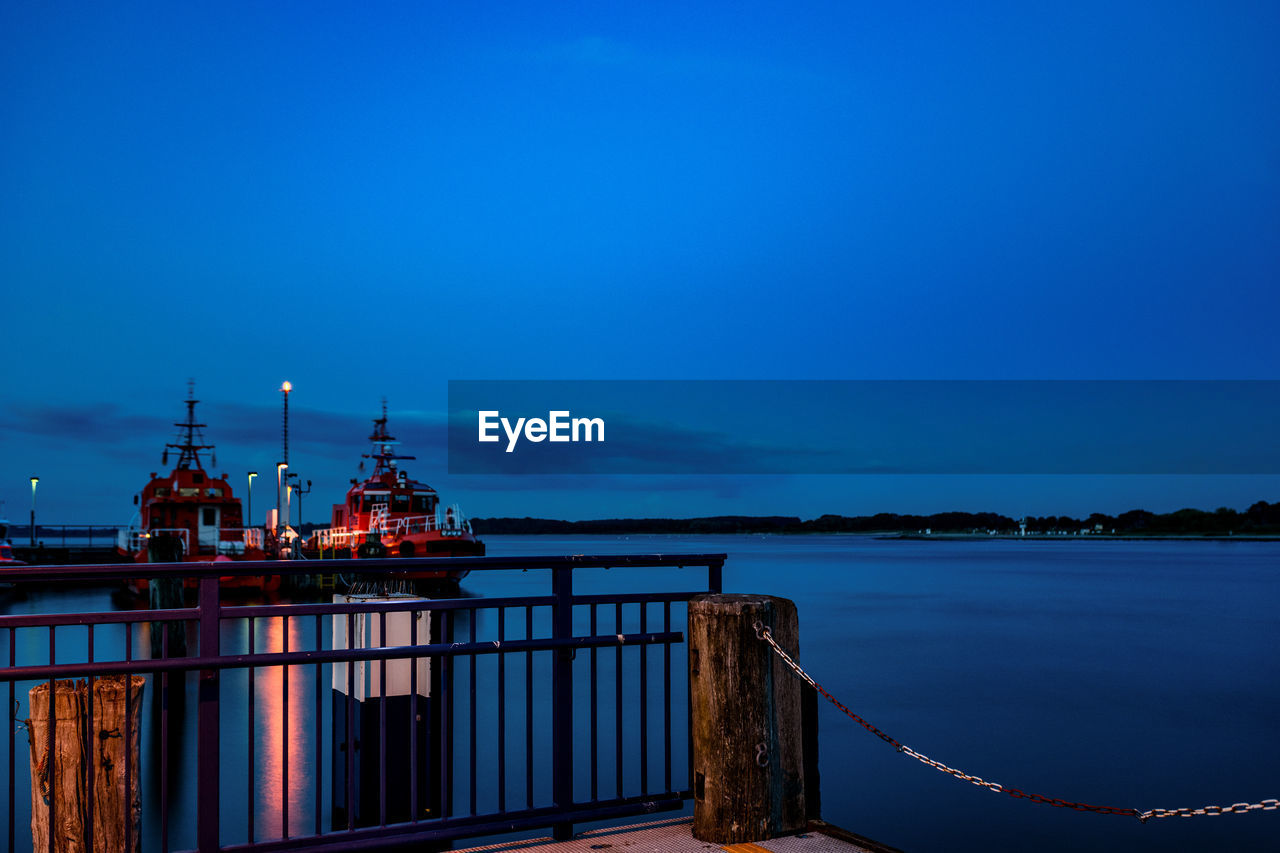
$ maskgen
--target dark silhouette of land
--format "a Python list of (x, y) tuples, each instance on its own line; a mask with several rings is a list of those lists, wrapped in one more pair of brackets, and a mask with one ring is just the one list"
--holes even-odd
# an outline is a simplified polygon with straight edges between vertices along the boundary
[(997, 513), (948, 512), (929, 515), (906, 515), (883, 513), (867, 516), (847, 516), (827, 514), (811, 520), (785, 516), (718, 516), (694, 518), (625, 518), (576, 521), (536, 518), (473, 518), (472, 527), (478, 534), (511, 535), (559, 534), (564, 535), (599, 534), (621, 535), (640, 534), (854, 533), (945, 534), (1022, 535), (1025, 521), (1025, 535), (1082, 534), (1116, 536), (1255, 536), (1280, 535), (1280, 503), (1258, 502), (1242, 512), (1225, 507), (1212, 511), (1184, 509), (1162, 515), (1137, 509), (1114, 516), (1094, 512), (1086, 518), (1063, 516), (1029, 517), (1020, 521)]

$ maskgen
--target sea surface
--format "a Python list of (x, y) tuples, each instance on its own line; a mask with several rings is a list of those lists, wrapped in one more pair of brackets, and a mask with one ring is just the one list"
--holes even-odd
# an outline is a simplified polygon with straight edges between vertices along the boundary
[[(1280, 542), (1093, 540), (887, 540), (858, 536), (745, 536), (487, 537), (490, 555), (642, 553), (726, 553), (724, 591), (772, 594), (795, 600), (800, 618), (800, 661), (832, 695), (897, 740), (948, 766), (1028, 793), (1104, 806), (1145, 809), (1228, 805), (1280, 796)], [(822, 814), (830, 822), (905, 851), (1272, 851), (1280, 849), (1280, 811), (1149, 820), (1072, 811), (976, 787), (911, 759), (824, 703), (819, 711)], [(292, 712), (316, 705), (315, 667), (291, 667), (287, 692), (279, 668), (255, 672), (253, 749), (243, 717), (224, 710), (223, 843), (243, 841), (250, 812), (256, 838), (279, 836), (282, 798), (288, 799), (291, 833), (309, 833), (315, 821), (315, 739), (322, 740), (321, 770), (329, 767), (331, 729), (280, 725), (285, 693)], [(174, 850), (191, 845), (194, 820), (194, 692), (170, 707), (171, 745), (169, 838)], [(63, 589), (0, 596), (0, 613), (81, 612), (137, 606), (109, 589)], [(703, 570), (585, 571), (574, 587), (579, 592), (698, 588), (706, 582)], [(159, 849), (157, 705), (151, 695), (144, 700), (143, 771), (146, 849)], [(474, 574), (462, 583), (465, 596), (546, 594), (548, 572)], [(489, 764), (494, 713), (483, 666), (477, 674), (480, 807), (495, 797)], [(257, 651), (297, 648), (315, 639), (315, 620), (259, 620), (253, 631)], [(29, 814), (26, 737), (19, 727), (15, 751), (18, 850)], [(20, 664), (47, 661), (47, 633), (20, 632), (15, 651)], [(227, 709), (248, 701), (248, 673), (224, 679), (223, 696)], [(223, 649), (248, 647), (246, 625), (224, 625)], [(461, 767), (455, 776), (455, 805), (465, 811), (469, 778)], [(58, 632), (58, 660), (76, 654), (77, 634)], [(521, 806), (524, 780), (508, 777), (508, 799)], [(121, 640), (105, 632), (96, 639), (100, 660)], [(549, 722), (543, 694), (535, 692), (537, 730)], [(509, 696), (509, 715), (524, 706), (519, 691)], [(686, 761), (681, 736), (674, 749), (677, 769)], [(494, 635), (490, 618), (476, 628), (481, 639)], [(321, 823), (329, 821), (327, 789), (320, 801)], [(321, 682), (325, 717), (329, 712), (328, 681)], [(8, 660), (8, 637), (0, 637), (0, 654)], [(679, 677), (673, 698), (685, 701)], [(519, 750), (507, 757), (523, 767)]]

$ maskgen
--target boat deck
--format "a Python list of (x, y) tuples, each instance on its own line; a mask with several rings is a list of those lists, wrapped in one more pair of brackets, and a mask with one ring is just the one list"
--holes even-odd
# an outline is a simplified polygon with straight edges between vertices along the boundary
[(691, 833), (692, 818), (684, 817), (627, 826), (584, 832), (567, 841), (557, 842), (544, 838), (467, 848), (456, 853), (592, 853), (614, 851), (618, 853), (705, 853), (719, 851), (730, 853), (897, 853), (901, 852), (821, 822), (814, 822), (808, 831), (801, 834), (751, 843), (718, 845), (694, 839)]

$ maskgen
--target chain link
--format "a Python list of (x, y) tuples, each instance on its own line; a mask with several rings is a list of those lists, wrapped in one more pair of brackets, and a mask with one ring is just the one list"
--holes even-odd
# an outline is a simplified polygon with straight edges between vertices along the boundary
[(1196, 809), (1155, 809), (1144, 811), (1134, 808), (1123, 808), (1093, 805), (1028, 793), (970, 775), (930, 758), (899, 742), (842, 704), (813, 679), (774, 639), (770, 629), (757, 620), (753, 626), (758, 638), (765, 641), (794, 674), (814, 689), (847, 716), (898, 751), (942, 772), (980, 787), (1017, 798), (1078, 811), (1135, 817), (1144, 823), (1151, 818), (1186, 817), (1205, 815), (1241, 814), (1256, 810), (1273, 811), (1280, 808), (1280, 800), (1267, 799), (1255, 804), (1239, 803), (1228, 806), (1207, 806)]
[(1207, 806), (1196, 809), (1185, 808), (1173, 809), (1154, 809), (1141, 813), (1138, 817), (1144, 821), (1153, 817), (1157, 818), (1172, 817), (1188, 817), (1205, 815), (1212, 816), (1224, 814), (1241, 814), (1256, 810), (1273, 811), (1280, 808), (1280, 800), (1274, 799), (1267, 799), (1255, 804), (1237, 803), (1230, 806)]

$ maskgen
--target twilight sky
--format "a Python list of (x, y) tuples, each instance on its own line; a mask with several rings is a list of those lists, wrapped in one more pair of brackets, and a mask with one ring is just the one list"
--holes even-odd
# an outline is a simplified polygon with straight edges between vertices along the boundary
[(36, 473), (41, 521), (123, 522), (180, 414), (188, 377), (195, 377), (207, 434), (234, 486), (279, 457), (279, 382), (293, 381), (291, 462), (314, 485), (306, 516), (319, 520), (346, 488), (383, 395), (419, 476), (476, 515), (598, 516), (981, 510), (1014, 514), (1237, 506), (1280, 498), (1280, 477), (949, 477), (905, 476), (452, 478), (444, 474), (442, 426), (446, 379), (588, 378), (1280, 379), (1280, 7), (1273, 3), (1182, 4), (680, 3), (16, 3), (0, 4), (0, 276), (4, 298), (0, 354), (0, 515), (24, 521)]

